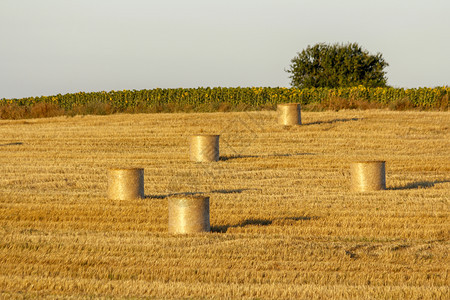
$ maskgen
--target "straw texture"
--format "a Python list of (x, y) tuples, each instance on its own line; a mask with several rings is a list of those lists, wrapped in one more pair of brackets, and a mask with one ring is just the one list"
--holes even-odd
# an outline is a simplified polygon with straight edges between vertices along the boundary
[(219, 135), (195, 135), (190, 137), (190, 160), (196, 162), (213, 162), (219, 160)]
[(371, 191), (382, 190), (386, 189), (385, 170), (385, 161), (360, 161), (358, 162), (353, 162), (351, 165), (351, 190), (361, 192)]
[(278, 124), (288, 126), (297, 125), (301, 125), (301, 108), (300, 104), (296, 103), (286, 103), (284, 104), (278, 104), (277, 107), (278, 120)]
[(205, 232), (210, 232), (209, 197), (203, 196), (173, 196), (168, 199), (169, 216), (168, 225), (169, 233), (177, 233), (181, 234)]
[(114, 200), (128, 200), (135, 199), (144, 198), (144, 170), (141, 168), (110, 168), (108, 171), (108, 198)]

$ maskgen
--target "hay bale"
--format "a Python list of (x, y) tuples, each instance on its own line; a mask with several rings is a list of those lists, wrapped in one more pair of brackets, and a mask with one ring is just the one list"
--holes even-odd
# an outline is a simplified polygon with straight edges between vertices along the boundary
[(169, 233), (185, 234), (190, 233), (209, 232), (210, 230), (209, 197), (203, 196), (184, 195), (182, 196), (172, 196), (168, 198), (168, 229)]
[(360, 161), (351, 163), (351, 188), (353, 191), (362, 192), (382, 190), (386, 189), (385, 168), (385, 161)]
[(190, 137), (190, 160), (196, 162), (213, 162), (219, 160), (219, 135), (195, 135)]
[(124, 200), (139, 199), (144, 198), (144, 170), (141, 168), (110, 168), (108, 171), (108, 198), (114, 200)]
[(301, 125), (301, 105), (298, 103), (285, 103), (283, 104), (278, 104), (277, 107), (278, 120), (278, 124), (286, 126)]

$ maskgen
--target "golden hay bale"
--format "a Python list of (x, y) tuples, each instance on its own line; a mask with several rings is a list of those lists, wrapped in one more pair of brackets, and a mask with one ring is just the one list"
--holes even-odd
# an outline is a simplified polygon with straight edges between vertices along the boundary
[(278, 124), (286, 126), (299, 125), (301, 125), (301, 105), (298, 103), (286, 103), (282, 104), (278, 104), (277, 107), (278, 120)]
[(181, 196), (172, 196), (168, 198), (168, 208), (169, 212), (168, 216), (168, 227), (169, 233), (175, 233), (184, 234), (188, 233), (209, 232), (210, 230), (209, 198), (210, 197), (202, 196), (185, 195)]
[(128, 200), (135, 199), (144, 198), (144, 170), (141, 168), (110, 168), (108, 171), (108, 198), (114, 200)]
[(196, 162), (211, 162), (219, 160), (219, 135), (195, 135), (190, 137), (190, 160)]
[(351, 189), (354, 191), (364, 192), (369, 191), (383, 190), (386, 189), (385, 168), (385, 161), (359, 161), (351, 163)]

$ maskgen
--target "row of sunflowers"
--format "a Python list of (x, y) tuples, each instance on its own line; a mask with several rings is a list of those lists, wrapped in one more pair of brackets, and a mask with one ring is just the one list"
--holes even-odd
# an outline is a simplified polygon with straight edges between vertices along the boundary
[(133, 90), (67, 93), (50, 96), (30, 97), (18, 99), (0, 99), (0, 105), (13, 103), (22, 106), (27, 106), (42, 102), (56, 104), (65, 109), (70, 109), (76, 105), (81, 105), (94, 102), (107, 103), (122, 109), (139, 105), (152, 106), (173, 103), (192, 106), (208, 103), (228, 103), (232, 105), (243, 104), (254, 106), (287, 102), (293, 102), (305, 104), (329, 101), (336, 98), (349, 99), (359, 99), (386, 104), (401, 100), (407, 100), (416, 107), (425, 109), (432, 107), (449, 97), (450, 90), (448, 86), (429, 88), (425, 87), (408, 89), (387, 87), (388, 88), (370, 88), (362, 86), (334, 89), (328, 88), (313, 88), (305, 89), (278, 87), (236, 87), (228, 88), (224, 87), (174, 88), (164, 89), (160, 88), (140, 90)]

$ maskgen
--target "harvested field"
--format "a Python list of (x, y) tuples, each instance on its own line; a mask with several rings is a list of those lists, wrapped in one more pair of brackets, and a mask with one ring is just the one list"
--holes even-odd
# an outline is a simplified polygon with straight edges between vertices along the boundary
[[(370, 298), (449, 299), (450, 183), (450, 112), (395, 112), (380, 110), (301, 113), (303, 126), (285, 127), (277, 125), (276, 112), (196, 113), (59, 117), (42, 119), (0, 121), (0, 298), (91, 298), (104, 297), (284, 299)], [(167, 197), (179, 193), (194, 193), (210, 196), (210, 217), (212, 233), (183, 236), (167, 234)], [(144, 167), (145, 199), (114, 201), (107, 198), (107, 170), (111, 167)], [(350, 164), (353, 160), (386, 160), (386, 190), (364, 193), (350, 192)], [(189, 158), (189, 137), (194, 134), (220, 134), (220, 161), (211, 163), (192, 163)]]

